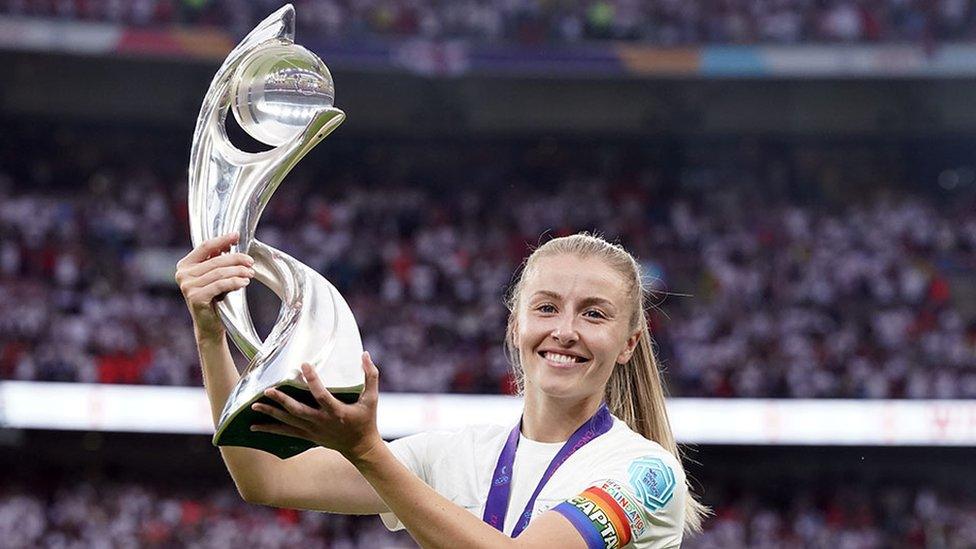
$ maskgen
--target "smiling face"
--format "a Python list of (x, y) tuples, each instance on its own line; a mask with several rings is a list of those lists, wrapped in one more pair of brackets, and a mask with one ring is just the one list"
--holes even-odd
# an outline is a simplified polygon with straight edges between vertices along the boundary
[(616, 364), (623, 364), (628, 361), (636, 345), (639, 333), (631, 326), (635, 306), (628, 297), (628, 285), (620, 274), (598, 257), (580, 257), (571, 253), (538, 257), (527, 269), (517, 305), (514, 339), (524, 374), (526, 398), (587, 399), (601, 399), (607, 382)]

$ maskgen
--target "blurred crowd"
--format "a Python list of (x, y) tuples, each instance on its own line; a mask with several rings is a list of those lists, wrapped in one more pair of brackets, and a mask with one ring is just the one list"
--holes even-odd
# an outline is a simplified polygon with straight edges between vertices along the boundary
[(407, 535), (389, 533), (377, 517), (333, 515), (248, 505), (233, 490), (181, 491), (149, 486), (139, 483), (76, 483), (62, 486), (52, 494), (42, 494), (30, 487), (22, 489), (7, 487), (0, 489), (0, 536), (4, 547), (12, 549), (44, 547), (54, 549), (105, 547), (175, 547), (198, 548), (249, 547), (260, 548), (332, 548), (341, 549), (395, 547), (415, 547)]
[[(10, 549), (33, 547), (61, 548), (92, 547), (192, 547), (197, 548), (243, 546), (259, 548), (324, 547), (373, 549), (416, 546), (405, 532), (389, 533), (376, 516), (354, 517), (245, 505), (232, 489), (191, 491), (132, 483), (92, 483), (74, 482), (47, 494), (14, 486), (0, 487), (0, 537)], [(933, 489), (911, 489), (891, 486), (878, 489), (837, 488), (820, 493), (801, 491), (786, 504), (752, 492), (715, 505), (716, 516), (706, 521), (704, 534), (687, 538), (682, 546), (691, 549), (723, 548), (833, 547), (839, 549), (868, 549), (894, 547), (926, 547), (967, 548), (976, 545), (976, 500)]]
[(692, 549), (809, 547), (847, 549), (863, 549), (901, 547), (934, 547), (957, 548), (972, 547), (976, 542), (976, 501), (967, 496), (953, 496), (930, 488), (913, 490), (900, 486), (872, 488), (845, 485), (820, 494), (801, 489), (791, 495), (788, 501), (765, 499), (757, 494), (745, 494), (714, 506), (715, 516), (707, 520), (704, 534), (689, 538), (682, 546)]
[[(329, 40), (353, 41), (378, 37), (469, 40), (478, 42), (526, 44), (570, 44), (585, 41), (616, 40), (666, 45), (780, 43), (879, 42), (925, 42), (973, 39), (975, 31), (971, 0), (654, 0), (545, 0), (294, 0), (303, 34), (314, 32)], [(116, 23), (138, 26), (194, 25), (223, 27), (240, 36), (283, 3), (276, 0), (0, 0), (0, 13)]]
[[(717, 397), (976, 398), (976, 312), (972, 292), (976, 262), (976, 216), (972, 195), (958, 194), (946, 203), (937, 192), (912, 191), (875, 181), (902, 178), (889, 152), (873, 156), (844, 146), (827, 151), (801, 144), (786, 153), (763, 147), (708, 146), (682, 151), (542, 142), (516, 143), (337, 145), (312, 156), (275, 193), (259, 224), (258, 238), (315, 268), (339, 288), (356, 314), (364, 342), (383, 371), (383, 391), (500, 393), (511, 391), (511, 376), (501, 345), (507, 313), (502, 300), (514, 273), (532, 246), (552, 236), (590, 229), (622, 243), (640, 259), (650, 293), (649, 321), (672, 395)], [(86, 142), (83, 132), (58, 145), (57, 155), (28, 145), (5, 155), (21, 167), (0, 176), (0, 379), (196, 385), (201, 377), (189, 317), (171, 275), (189, 245), (184, 158), (165, 158), (160, 143), (127, 141), (122, 155), (106, 141)], [(258, 328), (266, 330), (277, 314), (277, 300), (248, 289)], [(974, 182), (964, 173), (957, 191)]]

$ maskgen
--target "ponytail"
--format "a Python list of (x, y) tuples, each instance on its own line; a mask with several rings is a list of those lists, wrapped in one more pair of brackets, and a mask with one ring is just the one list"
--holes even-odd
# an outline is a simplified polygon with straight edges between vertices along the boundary
[[(631, 429), (645, 438), (654, 441), (677, 458), (680, 464), (682, 457), (671, 429), (665, 402), (665, 393), (657, 365), (646, 321), (641, 314), (639, 339), (630, 360), (625, 365), (617, 364), (611, 374), (606, 389), (605, 400), (611, 412), (627, 424)], [(689, 484), (684, 513), (685, 522), (684, 527), (687, 532), (701, 532), (703, 519), (710, 513), (708, 508), (694, 498)]]
[[(630, 429), (647, 439), (657, 443), (682, 463), (681, 453), (672, 433), (665, 403), (665, 393), (645, 316), (645, 296), (641, 282), (640, 266), (629, 252), (619, 245), (610, 243), (600, 237), (584, 233), (569, 236), (550, 240), (535, 250), (525, 262), (513, 285), (506, 302), (509, 312), (505, 343), (505, 350), (513, 367), (515, 384), (520, 394), (524, 387), (524, 374), (521, 367), (518, 347), (515, 342), (517, 316), (525, 275), (539, 257), (561, 254), (569, 254), (581, 257), (598, 257), (604, 260), (628, 281), (633, 302), (631, 329), (639, 329), (639, 339), (630, 360), (624, 365), (616, 364), (606, 385), (605, 400), (611, 413), (626, 423)], [(700, 532), (704, 519), (711, 511), (695, 498), (689, 483), (684, 513), (684, 528), (686, 532)]]

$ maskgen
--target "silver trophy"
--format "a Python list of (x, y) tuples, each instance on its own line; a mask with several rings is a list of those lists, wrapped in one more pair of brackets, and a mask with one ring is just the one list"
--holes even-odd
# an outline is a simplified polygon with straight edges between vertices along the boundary
[[(286, 459), (315, 445), (307, 440), (250, 431), (250, 425), (271, 420), (249, 408), (255, 400), (275, 404), (262, 395), (264, 390), (273, 386), (307, 404), (317, 406), (299, 370), (303, 362), (311, 364), (331, 393), (347, 403), (357, 400), (365, 385), (361, 363), (362, 345), (358, 327), (350, 308), (335, 287), (311, 268), (282, 252), (255, 239), (255, 232), (261, 213), (286, 175), (310, 150), (344, 121), (345, 113), (334, 107), (334, 84), (329, 70), (317, 56), (294, 42), (295, 12), (289, 3), (263, 21), (233, 49), (216, 74), (205, 97), (194, 132), (189, 165), (189, 217), (193, 247), (213, 237), (238, 230), (240, 241), (231, 251), (243, 251), (254, 257), (255, 278), (270, 289), (283, 301), (276, 322), (264, 342), (255, 331), (244, 290), (229, 292), (216, 306), (231, 338), (249, 362), (223, 411), (213, 440), (215, 445), (245, 446), (264, 450)], [(252, 154), (238, 149), (228, 139), (224, 124), (230, 109), (240, 125), (252, 137), (275, 148)]]

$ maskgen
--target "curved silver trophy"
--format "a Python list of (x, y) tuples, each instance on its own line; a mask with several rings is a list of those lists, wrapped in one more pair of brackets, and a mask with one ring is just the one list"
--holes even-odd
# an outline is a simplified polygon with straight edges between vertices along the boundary
[[(250, 424), (269, 421), (268, 417), (251, 410), (249, 405), (258, 400), (274, 404), (262, 395), (266, 388), (275, 387), (310, 405), (316, 405), (299, 370), (303, 362), (311, 363), (331, 393), (347, 403), (357, 400), (365, 385), (361, 362), (362, 345), (356, 320), (344, 299), (332, 284), (305, 264), (253, 238), (259, 217), (276, 189), (295, 164), (346, 118), (344, 112), (333, 107), (334, 87), (330, 71), (316, 55), (294, 43), (295, 12), (289, 3), (263, 21), (233, 49), (216, 74), (205, 97), (193, 137), (189, 169), (189, 217), (193, 247), (213, 237), (238, 230), (240, 241), (231, 251), (247, 252), (255, 259), (255, 278), (275, 292), (282, 302), (277, 320), (264, 342), (255, 331), (244, 290), (229, 292), (216, 306), (231, 338), (250, 362), (226, 404), (214, 436), (214, 444), (259, 448), (286, 459), (315, 445), (306, 440), (249, 431)], [(252, 154), (238, 149), (228, 139), (224, 124), (230, 109), (243, 129), (252, 137), (275, 148)]]

